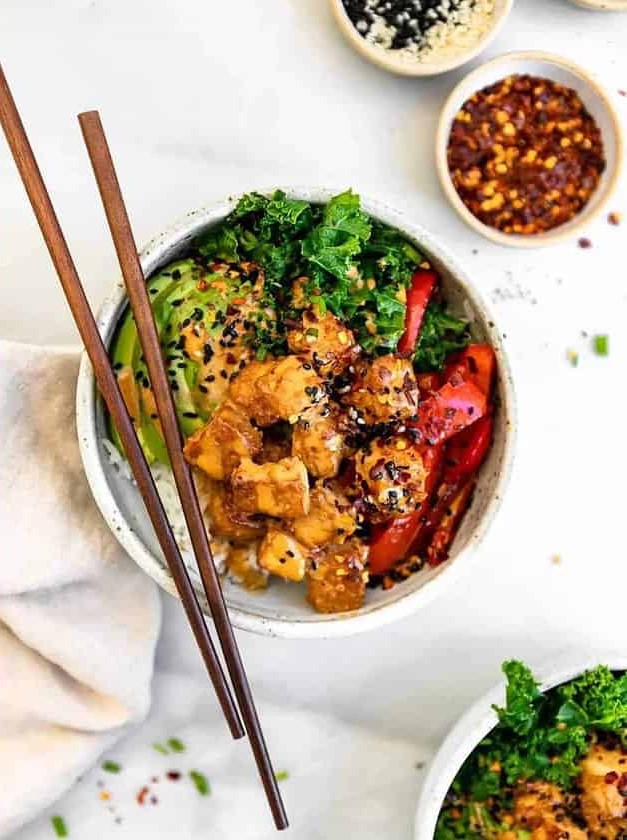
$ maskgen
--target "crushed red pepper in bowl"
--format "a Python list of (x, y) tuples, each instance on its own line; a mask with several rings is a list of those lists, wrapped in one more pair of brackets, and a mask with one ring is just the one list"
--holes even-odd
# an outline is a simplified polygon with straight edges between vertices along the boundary
[(505, 233), (524, 236), (540, 234), (566, 223), (581, 211), (593, 195), (605, 166), (603, 141), (598, 125), (586, 109), (576, 91), (548, 79), (527, 75), (512, 75), (478, 91), (465, 101), (452, 123), (447, 148), (447, 161), (452, 182), (463, 203), (480, 222)]

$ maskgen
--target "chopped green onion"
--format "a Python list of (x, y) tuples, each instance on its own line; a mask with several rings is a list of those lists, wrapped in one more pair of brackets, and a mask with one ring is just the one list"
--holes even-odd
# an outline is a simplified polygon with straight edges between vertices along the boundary
[(598, 334), (593, 337), (593, 349), (595, 354), (601, 356), (607, 356), (609, 353), (609, 336), (604, 334)]
[(152, 745), (153, 749), (161, 754), (165, 755), (169, 755), (169, 750), (163, 744), (157, 743), (153, 743)]
[(185, 746), (182, 741), (176, 738), (171, 738), (167, 740), (167, 744), (173, 752), (179, 753), (185, 751)]
[(190, 779), (191, 779), (200, 795), (205, 796), (209, 795), (211, 791), (210, 785), (205, 775), (200, 772), (192, 769), (189, 773)]
[(64, 819), (60, 816), (56, 815), (51, 818), (52, 825), (56, 835), (61, 838), (68, 836), (68, 831)]
[(282, 771), (277, 771), (275, 774), (275, 778), (277, 782), (286, 781), (289, 777), (289, 772), (285, 770), (280, 770)]
[(120, 764), (114, 761), (107, 760), (102, 763), (102, 769), (107, 772), (114, 773), (119, 773), (122, 769)]

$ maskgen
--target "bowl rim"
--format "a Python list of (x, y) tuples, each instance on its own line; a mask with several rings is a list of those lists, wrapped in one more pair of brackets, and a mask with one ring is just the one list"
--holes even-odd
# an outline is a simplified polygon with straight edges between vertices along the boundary
[[(498, 244), (513, 248), (541, 248), (574, 236), (601, 213), (616, 189), (623, 167), (624, 141), (621, 122), (616, 109), (601, 82), (577, 63), (558, 55), (543, 51), (527, 50), (509, 52), (498, 55), (475, 68), (458, 82), (447, 97), (441, 109), (435, 136), (435, 153), (436, 167), (442, 188), (449, 202), (466, 224), (482, 236)], [(447, 162), (448, 139), (453, 118), (453, 106), (463, 91), (466, 98), (481, 88), (475, 81), (480, 78), (487, 68), (491, 68), (514, 61), (530, 61), (543, 61), (575, 74), (588, 86), (601, 101), (609, 114), (616, 147), (616, 158), (613, 170), (609, 177), (603, 193), (596, 206), (591, 210), (586, 207), (569, 223), (539, 235), (516, 235), (504, 233), (481, 222), (464, 204), (453, 184)]]
[[(506, 681), (503, 677), (498, 683), (486, 692), (467, 709), (452, 726), (431, 760), (419, 794), (414, 823), (414, 840), (433, 840), (433, 835), (443, 800), (460, 767), (482, 739), (494, 728), (499, 720), (491, 704), (504, 705)], [(532, 670), (543, 693), (580, 675), (585, 671), (604, 663), (612, 670), (627, 671), (627, 655), (613, 650), (604, 656), (597, 653), (584, 656), (572, 654), (554, 659)]]
[[(365, 611), (324, 615), (315, 620), (264, 616), (227, 604), (233, 626), (259, 634), (285, 638), (333, 638), (356, 634), (391, 622), (413, 613), (436, 597), (442, 588), (452, 585), (459, 576), (470, 568), (480, 544), (499, 509), (510, 476), (516, 441), (516, 398), (511, 370), (505, 347), (491, 312), (476, 289), (454, 259), (436, 243), (423, 227), (405, 218), (404, 214), (360, 193), (363, 208), (377, 219), (392, 226), (421, 243), (427, 253), (443, 265), (459, 286), (475, 311), (480, 312), (487, 325), (489, 339), (497, 353), (503, 389), (504, 441), (500, 469), (483, 515), (454, 561), (443, 566), (442, 571), (417, 589), (406, 593), (390, 603), (375, 604)], [(94, 375), (87, 354), (82, 352), (76, 394), (76, 418), (79, 447), (87, 479), (97, 505), (115, 537), (135, 562), (167, 592), (178, 598), (170, 573), (160, 565), (127, 522), (117, 504), (100, 463), (101, 443), (96, 433), (96, 392)], [(140, 252), (142, 267), (147, 276), (159, 264), (162, 253), (224, 217), (235, 204), (237, 195), (225, 200), (209, 204), (185, 215), (151, 240)], [(126, 298), (123, 282), (119, 278), (97, 312), (97, 324), (102, 335), (112, 334), (112, 323), (122, 300)], [(321, 204), (328, 201), (338, 190), (290, 185), (277, 187), (289, 195)], [(259, 188), (259, 192), (270, 193), (274, 188)]]
[(457, 68), (470, 61), (486, 49), (499, 33), (512, 9), (514, 0), (502, 0), (502, 5), (491, 26), (477, 42), (470, 48), (449, 59), (434, 63), (402, 60), (392, 53), (388, 57), (385, 51), (371, 44), (362, 37), (350, 19), (341, 0), (329, 0), (336, 23), (344, 36), (354, 49), (367, 60), (383, 69), (400, 76), (415, 77), (427, 77), (439, 75)]

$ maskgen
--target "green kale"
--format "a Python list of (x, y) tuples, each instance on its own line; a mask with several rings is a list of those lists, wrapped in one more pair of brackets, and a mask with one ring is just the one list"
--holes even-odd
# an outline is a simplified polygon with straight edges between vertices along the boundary
[(449, 315), (443, 305), (431, 300), (425, 312), (417, 345), (414, 356), (414, 367), (421, 372), (437, 371), (441, 370), (448, 356), (466, 347), (470, 343), (471, 338), (467, 322)]
[(321, 222), (302, 243), (302, 254), (314, 265), (328, 273), (338, 282), (343, 284), (347, 282), (347, 276), (355, 262), (353, 258), (361, 253), (365, 241), (370, 237), (371, 225), (367, 216), (360, 209), (360, 198), (349, 190), (331, 199), (324, 209)]

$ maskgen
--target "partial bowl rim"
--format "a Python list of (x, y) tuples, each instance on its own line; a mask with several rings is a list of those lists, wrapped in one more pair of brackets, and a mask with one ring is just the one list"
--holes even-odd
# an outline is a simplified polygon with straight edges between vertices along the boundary
[(620, 12), (627, 11), (627, 0), (570, 0), (570, 2), (582, 8), (594, 11), (611, 12)]
[[(442, 188), (449, 202), (466, 224), (484, 237), (500, 245), (515, 248), (538, 248), (547, 246), (576, 235), (604, 209), (615, 190), (622, 170), (624, 143), (621, 123), (616, 109), (601, 83), (591, 74), (575, 62), (555, 54), (542, 51), (515, 51), (499, 55), (478, 66), (460, 80), (448, 96), (441, 110), (435, 138), (435, 149), (436, 167)], [(543, 61), (569, 71), (578, 76), (592, 89), (610, 114), (616, 146), (616, 159), (613, 171), (610, 175), (603, 196), (592, 210), (585, 207), (571, 222), (540, 235), (532, 236), (523, 236), (503, 233), (481, 222), (465, 205), (454, 187), (448, 167), (447, 156), (448, 140), (453, 117), (453, 105), (464, 91), (466, 99), (484, 85), (475, 83), (487, 70), (516, 61)]]
[[(306, 621), (290, 618), (271, 618), (227, 604), (232, 622), (238, 628), (264, 635), (286, 638), (332, 638), (356, 634), (394, 621), (413, 613), (436, 597), (443, 588), (452, 585), (459, 576), (468, 572), (477, 554), (477, 549), (498, 511), (510, 476), (516, 441), (516, 401), (513, 380), (506, 349), (491, 313), (477, 290), (451, 256), (435, 242), (430, 234), (421, 226), (407, 220), (404, 214), (361, 194), (362, 207), (376, 218), (399, 229), (411, 238), (418, 240), (435, 260), (441, 262), (463, 290), (472, 307), (480, 313), (488, 325), (489, 340), (497, 352), (504, 396), (505, 433), (501, 468), (482, 517), (453, 562), (445, 564), (440, 573), (414, 591), (408, 592), (391, 603), (377, 604), (362, 612), (320, 615), (319, 619)], [(156, 560), (127, 522), (117, 504), (100, 463), (100, 444), (96, 432), (96, 393), (94, 376), (87, 354), (82, 352), (76, 395), (77, 430), (81, 455), (90, 488), (103, 517), (122, 546), (144, 571), (169, 593), (178, 598), (171, 575)], [(151, 240), (139, 253), (145, 274), (149, 275), (158, 263), (160, 254), (220, 219), (233, 207), (237, 196), (224, 201), (213, 203), (187, 214)], [(97, 322), (102, 335), (111, 333), (111, 323), (122, 299), (126, 297), (122, 281), (118, 280), (98, 311)], [(322, 203), (329, 200), (336, 190), (296, 186), (280, 186), (287, 194)], [(276, 186), (269, 189), (259, 188), (259, 192), (271, 192)]]
[(426, 77), (439, 75), (457, 68), (470, 61), (486, 49), (499, 33), (512, 9), (514, 0), (501, 0), (502, 5), (491, 26), (474, 46), (449, 59), (433, 63), (401, 60), (390, 51), (390, 55), (365, 40), (356, 29), (346, 12), (342, 0), (329, 0), (332, 11), (339, 29), (350, 44), (357, 52), (369, 61), (387, 71), (398, 75), (412, 77)]
[[(504, 706), (506, 682), (504, 678), (469, 707), (451, 728), (430, 763), (419, 795), (414, 824), (414, 840), (432, 840), (440, 811), (445, 795), (463, 763), (479, 743), (499, 723), (496, 713), (492, 708), (493, 704)], [(617, 671), (627, 671), (627, 655), (613, 651), (604, 656), (597, 653), (584, 656), (571, 654), (532, 669), (543, 693), (580, 675), (585, 671), (603, 664)]]

